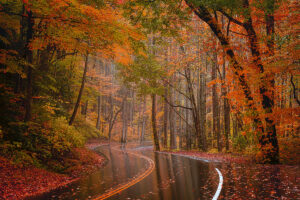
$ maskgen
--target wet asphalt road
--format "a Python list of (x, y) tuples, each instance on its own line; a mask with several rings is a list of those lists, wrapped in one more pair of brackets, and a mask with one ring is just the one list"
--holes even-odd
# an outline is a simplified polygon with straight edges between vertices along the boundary
[(224, 183), (220, 194), (219, 199), (300, 199), (299, 192), (299, 168), (295, 169), (295, 177), (283, 177), (282, 169), (279, 167), (255, 166), (234, 164), (227, 164), (216, 162), (208, 162), (204, 160), (197, 160), (182, 156), (163, 153), (155, 153), (151, 146), (129, 146), (127, 147), (103, 145), (94, 149), (107, 157), (108, 162), (104, 167), (74, 183), (64, 188), (53, 191), (36, 198), (36, 200), (55, 199), (73, 200), (76, 199), (91, 199), (96, 198), (102, 194), (136, 178), (149, 167), (149, 163), (144, 159), (136, 155), (131, 154), (130, 152), (146, 156), (155, 162), (155, 169), (144, 179), (132, 186), (115, 195), (108, 198), (110, 200), (142, 199), (157, 200), (200, 200), (212, 199), (215, 194), (219, 184), (219, 176), (215, 168), (219, 169), (223, 175), (224, 179)]

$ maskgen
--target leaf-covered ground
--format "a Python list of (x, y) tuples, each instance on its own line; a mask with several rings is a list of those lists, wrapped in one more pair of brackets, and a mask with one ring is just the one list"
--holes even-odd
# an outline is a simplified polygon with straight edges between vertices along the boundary
[(102, 166), (105, 161), (105, 158), (91, 151), (84, 148), (78, 148), (73, 150), (72, 155), (67, 158), (64, 162), (67, 162), (70, 166), (68, 170), (66, 171), (68, 175), (65, 175), (47, 171), (46, 170), (37, 168), (32, 166), (28, 167), (21, 167), (13, 164), (7, 159), (3, 157), (0, 157), (0, 199), (14, 200), (18, 199), (22, 199), (26, 197), (37, 195), (68, 184), (76, 180), (84, 174), (89, 173)]
[(299, 166), (277, 165), (246, 164), (229, 163), (223, 164), (220, 163), (216, 165), (222, 173), (224, 178), (223, 188), (219, 199), (244, 199), (246, 198), (250, 200), (260, 199), (269, 200), (293, 200), (300, 199), (300, 170)]
[[(221, 171), (224, 179), (223, 187), (219, 199), (254, 199), (275, 200), (284, 199), (288, 200), (293, 199), (300, 199), (300, 165), (269, 165), (255, 164), (253, 160), (248, 157), (229, 154), (219, 153), (214, 154), (210, 153), (196, 152), (182, 151), (180, 152), (170, 152), (173, 154), (180, 155), (204, 161), (207, 161), (215, 163), (215, 167)], [(215, 183), (218, 178), (216, 174), (211, 178), (211, 184)]]

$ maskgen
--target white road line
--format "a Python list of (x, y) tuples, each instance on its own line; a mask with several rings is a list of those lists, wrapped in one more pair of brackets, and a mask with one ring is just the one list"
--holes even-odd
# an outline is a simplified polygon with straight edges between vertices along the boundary
[[(216, 168), (215, 168), (218, 173), (219, 177), (219, 184), (216, 192), (213, 198), (211, 199), (213, 200), (217, 200), (219, 196), (222, 189), (223, 181), (223, 177), (221, 172)], [(194, 156), (184, 155), (172, 153), (162, 152), (160, 152), (158, 153), (169, 154), (185, 157), (186, 157), (191, 159), (204, 161), (206, 162), (210, 162), (207, 160), (203, 159), (199, 159), (199, 158)]]
[(219, 175), (219, 184), (216, 192), (212, 200), (217, 200), (219, 196), (222, 189), (223, 181), (223, 177), (221, 172), (216, 168), (215, 168)]

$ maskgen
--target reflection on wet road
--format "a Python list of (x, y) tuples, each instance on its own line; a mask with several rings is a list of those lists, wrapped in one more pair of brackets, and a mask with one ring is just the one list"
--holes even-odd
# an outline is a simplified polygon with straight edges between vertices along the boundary
[[(199, 160), (191, 159), (187, 157), (163, 153), (154, 153), (152, 147), (128, 147), (123, 149), (119, 146), (111, 147), (107, 145), (101, 146), (96, 149), (107, 157), (109, 161), (105, 167), (65, 188), (56, 190), (35, 199), (44, 199), (64, 199), (68, 200), (81, 199), (103, 199), (101, 195), (111, 192), (129, 183), (134, 183), (123, 189), (118, 191), (118, 193), (104, 199), (115, 200), (138, 199), (161, 200), (198, 200), (213, 199), (219, 186), (220, 176), (216, 169), (217, 167), (224, 176), (224, 183), (218, 199), (282, 199), (287, 191), (295, 199), (299, 196), (297, 191), (299, 186), (294, 184), (286, 187), (277, 179), (271, 178), (274, 177), (273, 172), (268, 172), (256, 166), (247, 166), (207, 162)], [(149, 171), (150, 167), (149, 158), (155, 162), (155, 166), (153, 170)], [(147, 176), (140, 177), (148, 171)], [(263, 182), (258, 178), (264, 177)], [(149, 160), (142, 158), (144, 156)], [(268, 173), (271, 180), (268, 179)], [(289, 179), (288, 183), (292, 182)], [(261, 176), (263, 173), (265, 177)], [(271, 195), (269, 191), (272, 191)], [(135, 180), (139, 181), (133, 182)]]
[(91, 199), (96, 198), (108, 191), (132, 180), (148, 169), (149, 165), (148, 161), (130, 153), (133, 152), (143, 155), (155, 161), (155, 168), (152, 173), (137, 183), (123, 191), (108, 198), (109, 199), (151, 199), (156, 200), (170, 199), (174, 200), (189, 199), (212, 199), (218, 186), (218, 175), (213, 165), (209, 163), (196, 161), (188, 158), (172, 155), (153, 152), (152, 148), (146, 147), (134, 148), (128, 151), (119, 151), (106, 145), (98, 148), (97, 150), (105, 155), (109, 160), (106, 166), (96, 172), (65, 188), (54, 191), (37, 198), (38, 199)]
[[(130, 181), (127, 182), (120, 185), (118, 185), (112, 188), (94, 199), (95, 200), (103, 200), (108, 198), (123, 191), (139, 182), (152, 173), (155, 168), (155, 164), (153, 160), (146, 156), (139, 154), (128, 151), (130, 152), (127, 153), (140, 158), (143, 159), (148, 162), (148, 165), (147, 170), (146, 170), (138, 175), (134, 177), (132, 177)], [(115, 148), (112, 149), (116, 151), (122, 151)]]

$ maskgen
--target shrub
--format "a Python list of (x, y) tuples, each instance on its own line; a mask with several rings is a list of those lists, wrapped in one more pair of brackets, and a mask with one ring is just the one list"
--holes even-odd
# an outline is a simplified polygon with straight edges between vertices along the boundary
[(294, 138), (291, 137), (287, 138), (279, 138), (279, 150), (280, 162), (284, 164), (295, 164), (299, 165), (300, 163), (300, 138)]
[(51, 154), (55, 157), (59, 157), (70, 151), (71, 148), (76, 147), (80, 147), (84, 145), (85, 140), (83, 136), (76, 130), (74, 126), (69, 126), (68, 122), (67, 121), (64, 117), (59, 117), (52, 120), (51, 126), (50, 130), (46, 136), (48, 144), (51, 146)]
[(32, 165), (40, 167), (41, 165), (40, 161), (36, 158), (36, 154), (31, 152), (29, 152), (25, 150), (21, 150), (19, 151), (15, 151), (12, 157), (12, 161), (16, 164), (20, 166), (27, 166)]
[(96, 128), (95, 126), (90, 124), (91, 123), (86, 122), (85, 119), (80, 118), (80, 116), (77, 116), (79, 117), (75, 120), (74, 125), (77, 131), (87, 140), (87, 139), (98, 138), (101, 136), (101, 132), (97, 129)]
[[(16, 140), (15, 137), (8, 137), (4, 138), (5, 140), (0, 141), (0, 153), (5, 156), (11, 158), (15, 163), (25, 165), (31, 164), (34, 165), (39, 166), (43, 163), (49, 166), (49, 161), (61, 161), (66, 154), (70, 152), (72, 148), (76, 147), (80, 147), (84, 145), (85, 139), (78, 131), (74, 126), (69, 126), (67, 121), (65, 117), (57, 117), (45, 122), (45, 121), (30, 122), (25, 124), (23, 123), (14, 123), (10, 126), (21, 127), (24, 131), (20, 131), (19, 136)], [(7, 136), (10, 132), (5, 133)], [(11, 129), (6, 129), (8, 132)]]
[(246, 137), (242, 135), (238, 135), (238, 136), (232, 139), (232, 143), (234, 150), (241, 152), (245, 150), (247, 146), (248, 143), (246, 138), (244, 138)]
[(64, 117), (60, 117), (53, 120), (52, 132), (55, 134), (56, 134), (69, 145), (71, 145), (75, 147), (78, 147), (83, 146), (84, 142), (84, 138), (80, 132), (73, 126), (69, 126), (68, 122)]

